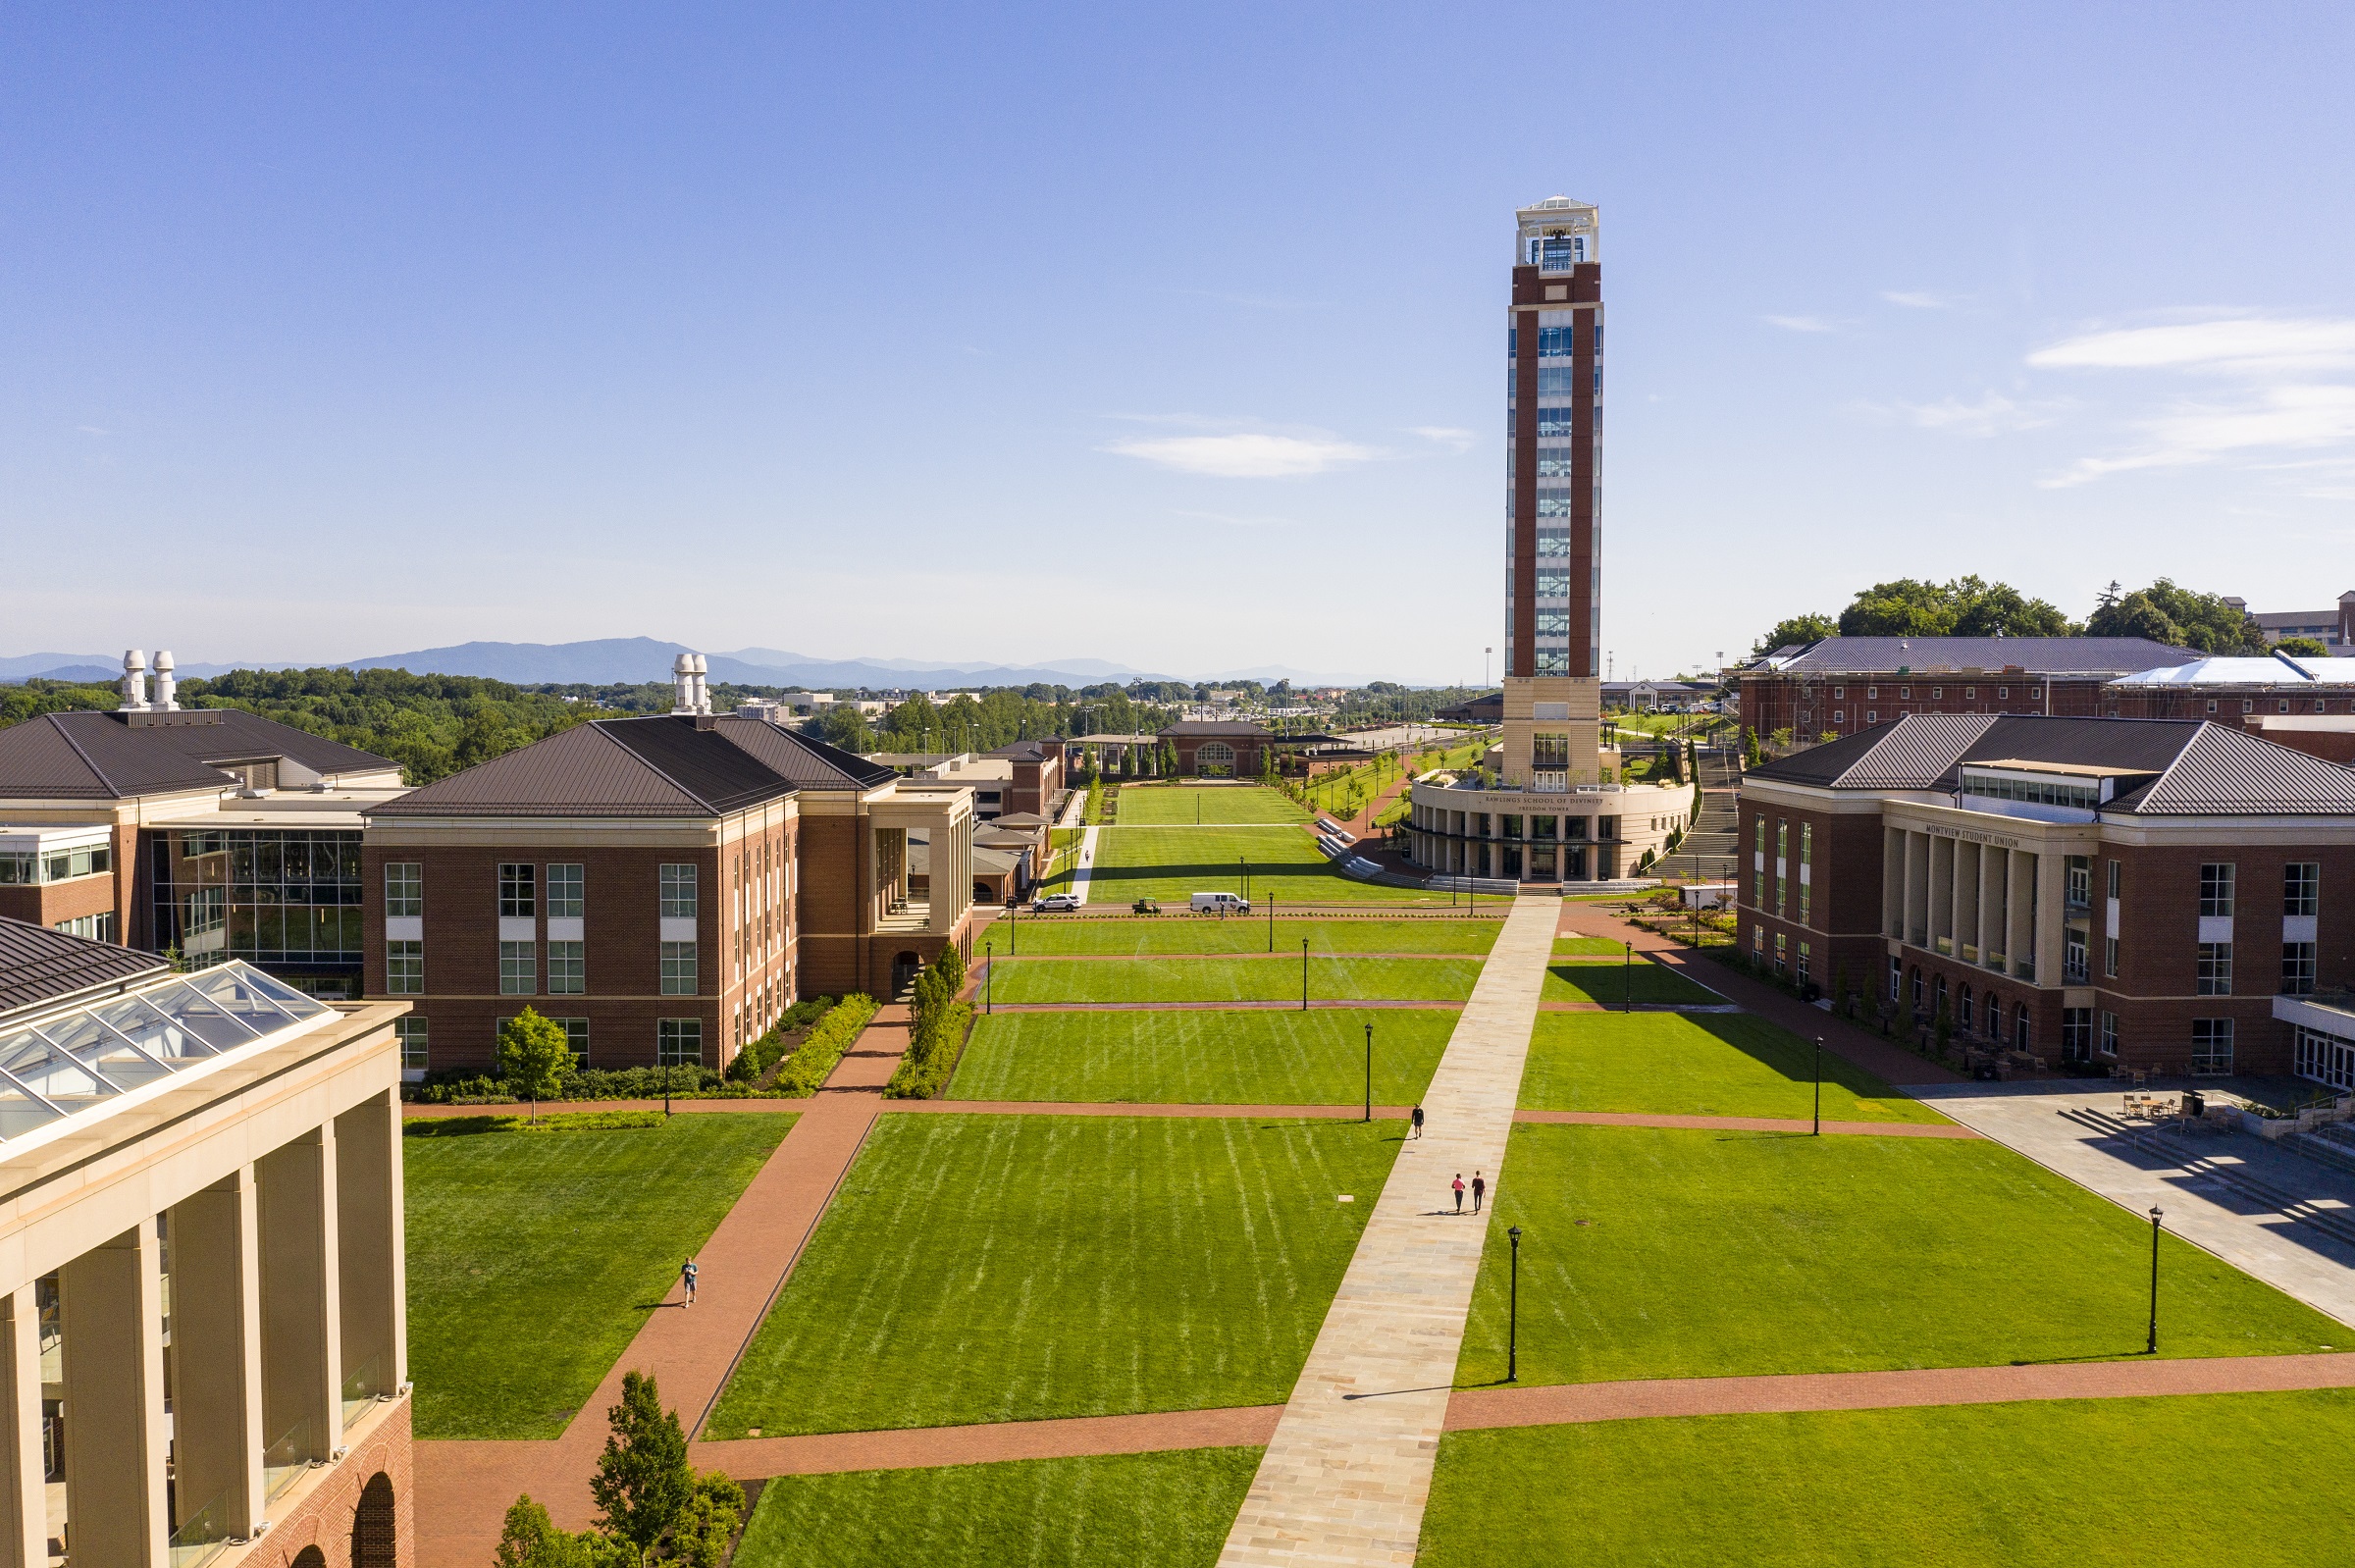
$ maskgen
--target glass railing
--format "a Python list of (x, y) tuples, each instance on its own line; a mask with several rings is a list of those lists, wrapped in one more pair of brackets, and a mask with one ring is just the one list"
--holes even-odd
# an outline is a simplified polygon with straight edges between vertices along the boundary
[(379, 1383), (379, 1359), (372, 1358), (344, 1378), (341, 1389), (341, 1419), (343, 1428), (347, 1430), (376, 1399)]
[(232, 1536), (225, 1521), (230, 1494), (225, 1490), (182, 1522), (169, 1538), (168, 1546), (170, 1568), (197, 1568), (226, 1549)]
[(277, 1497), (309, 1466), (312, 1448), (308, 1419), (297, 1422), (277, 1439), (266, 1446), (263, 1455), (264, 1495), (266, 1499)]

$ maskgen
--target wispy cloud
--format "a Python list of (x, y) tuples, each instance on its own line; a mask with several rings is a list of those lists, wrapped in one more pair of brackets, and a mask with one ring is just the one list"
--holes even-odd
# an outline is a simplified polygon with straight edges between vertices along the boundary
[[(2172, 398), (2156, 412), (2123, 422), (2131, 440), (2120, 451), (2083, 457), (2042, 483), (2047, 489), (2079, 486), (2119, 473), (2228, 463), (2259, 471), (2304, 471), (2305, 494), (2329, 498), (2343, 490), (2344, 453), (2355, 455), (2355, 386), (2344, 374), (2355, 367), (2355, 319), (2207, 312), (2194, 319), (2087, 331), (2032, 351), (2026, 363), (2039, 369), (2157, 373), (2214, 378), (2225, 384), (2210, 394)], [(2306, 464), (2279, 461), (2290, 452), (2324, 454)]]
[(1459, 454), (1470, 449), (1478, 439), (1473, 431), (1456, 427), (1424, 426), (1412, 428), (1411, 433), (1445, 448), (1452, 454)]
[(1910, 309), (1927, 310), (1941, 310), (1952, 309), (1963, 302), (1963, 296), (1929, 290), (1883, 290), (1880, 296), (1887, 302)]
[(1985, 438), (2051, 425), (2068, 405), (2062, 402), (2021, 402), (1990, 391), (1971, 402), (1953, 396), (1929, 404), (1901, 401), (1884, 404), (1861, 404), (1857, 411), (1868, 418), (1961, 437)]
[(1839, 328), (1837, 324), (1827, 319), (1813, 316), (1790, 315), (1770, 315), (1761, 318), (1768, 324), (1783, 330), (1800, 333), (1826, 334), (1838, 332)]
[(1101, 450), (1133, 457), (1176, 471), (1225, 478), (1294, 478), (1311, 476), (1368, 461), (1381, 454), (1375, 448), (1326, 436), (1296, 436), (1249, 432), (1128, 440), (1107, 444)]

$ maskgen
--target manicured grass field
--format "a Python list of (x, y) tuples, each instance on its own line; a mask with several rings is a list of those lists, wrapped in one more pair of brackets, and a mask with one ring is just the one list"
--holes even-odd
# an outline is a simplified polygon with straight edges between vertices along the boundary
[(1355, 1104), (1364, 1096), (1367, 1025), (1374, 1026), (1375, 1103), (1403, 1106), (1420, 1097), (1458, 1019), (1453, 1010), (1319, 1010), (996, 1014), (981, 1020), (971, 1037), (950, 1091), (952, 1099), (1278, 1105)]
[(734, 1559), (737, 1568), (1205, 1568), (1215, 1563), (1260, 1460), (1259, 1448), (1210, 1449), (785, 1478), (767, 1482)]
[(796, 1120), (790, 1114), (685, 1115), (654, 1128), (548, 1134), (507, 1133), (404, 1139), (408, 1325), (417, 1437), (437, 1438), (553, 1438), (587, 1399), (673, 1282), (682, 1260), (704, 1243)]
[[(996, 1003), (1214, 1001), (1296, 1001), (1301, 994), (1302, 960), (1296, 948), (1290, 955), (1118, 960), (1021, 958), (997, 965), (990, 977)], [(1468, 997), (1485, 961), (1477, 958), (1449, 956), (1395, 958), (1312, 955), (1307, 962), (1310, 1000), (1461, 1000)]]
[[(1508, 1225), (1523, 1227), (1518, 1369), (1525, 1384), (1971, 1365), (2124, 1356), (2142, 1351), (2148, 1301), (2150, 1225), (1990, 1141), (1526, 1124), (1514, 1128), (1457, 1376), (1462, 1385), (1490, 1384), (1505, 1372)], [(2162, 1237), (2161, 1352), (2168, 1357), (2306, 1352), (2345, 1340), (2347, 1329), (2172, 1235)]]
[(931, 1114), (882, 1117), (718, 1403), (707, 1436), (812, 1433), (1271, 1403), (1286, 1398), (1398, 1148), (1398, 1124)]
[(1119, 797), (1119, 823), (1124, 826), (1163, 824), (1230, 824), (1300, 823), (1309, 820), (1309, 813), (1279, 791), (1262, 786), (1124, 786)]
[(1621, 958), (1626, 950), (1621, 942), (1607, 938), (1586, 936), (1556, 937), (1552, 951), (1554, 958)]
[(2355, 1392), (2329, 1390), (1624, 1421), (1453, 1434), (1442, 1440), (1417, 1562), (1430, 1568), (1547, 1568), (1566, 1562), (1624, 1568), (2141, 1568), (2233, 1563), (2238, 1568), (2303, 1568), (2355, 1561), (2355, 1514), (2314, 1503), (2340, 1490), (2344, 1456), (2355, 1443)]
[(1697, 1005), (1726, 1005), (1729, 999), (1656, 964), (1642, 960), (1618, 965), (1558, 959), (1549, 966), (1541, 998), (1546, 1001), (1594, 1002), (1616, 1008), (1623, 1002)]
[[(1522, 1082), (1520, 1105), (1538, 1109), (1741, 1117), (1808, 1118), (1813, 1107), (1812, 1044), (1753, 1015), (1642, 1013), (1540, 1014)], [(1822, 1115), (1831, 1120), (1937, 1123), (1947, 1120), (1927, 1106), (1899, 1094), (1880, 1078), (1827, 1051), (1822, 1055)]]
[[(1022, 956), (1264, 953), (1271, 943), (1270, 921), (1264, 916), (1200, 917), (1174, 910), (1158, 917), (1095, 918), (1077, 915), (1019, 915), (1020, 927), (1010, 933), (1008, 920), (995, 921), (984, 936), (998, 957), (1007, 957), (1011, 943)], [(1326, 920), (1285, 918), (1280, 912), (1273, 924), (1274, 951), (1296, 956), (1304, 936), (1315, 953), (1343, 952), (1487, 954), (1501, 923), (1487, 919), (1428, 917), (1389, 920), (1361, 918)]]
[(1334, 871), (1309, 835), (1297, 827), (1140, 827), (1120, 825), (1102, 832), (1090, 883), (1090, 901), (1125, 905), (1142, 896), (1157, 899), (1166, 906), (1182, 907), (1193, 891), (1243, 892), (1241, 860), (1249, 861), (1249, 895), (1255, 904), (1271, 896), (1278, 901), (1280, 918), (1284, 906), (1308, 903), (1430, 903), (1435, 896), (1416, 889), (1388, 887), (1357, 881)]

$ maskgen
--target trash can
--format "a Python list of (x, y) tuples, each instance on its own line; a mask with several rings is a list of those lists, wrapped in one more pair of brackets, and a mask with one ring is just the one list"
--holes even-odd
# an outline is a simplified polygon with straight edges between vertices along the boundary
[(2203, 1118), (2205, 1110), (2204, 1094), (2196, 1090), (2186, 1090), (2181, 1097), (2182, 1112), (2185, 1117), (2193, 1119)]

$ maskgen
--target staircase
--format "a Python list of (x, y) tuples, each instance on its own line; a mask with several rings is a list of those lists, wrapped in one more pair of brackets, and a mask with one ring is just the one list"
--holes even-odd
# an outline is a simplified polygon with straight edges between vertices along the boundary
[(2292, 1133), (2282, 1141), (2300, 1154), (2317, 1162), (2355, 1175), (2355, 1124), (2341, 1122), (2323, 1124), (2311, 1131)]
[[(2132, 1124), (2088, 1107), (2062, 1110), (2065, 1119), (2147, 1151), (2189, 1176), (2224, 1186), (2244, 1202), (2250, 1201), (2345, 1243), (2355, 1244), (2355, 1224), (2344, 1211), (2283, 1189), (2251, 1174), (2244, 1164), (2227, 1156), (2224, 1162), (2207, 1157), (2190, 1139), (2158, 1124)], [(2281, 1142), (2294, 1147), (2322, 1141), (2325, 1133), (2342, 1130), (2341, 1124), (2333, 1124), (2314, 1133), (2293, 1134)], [(2355, 1162), (2340, 1165), (2340, 1156), (2355, 1152), (2346, 1142), (2332, 1143), (2333, 1159), (2321, 1162), (2355, 1171)]]
[(1739, 776), (1731, 751), (1701, 753), (1701, 809), (1673, 854), (1653, 868), (1656, 874), (1682, 876), (1689, 880), (1713, 880), (1730, 877), (1736, 868), (1739, 850), (1736, 813)]

